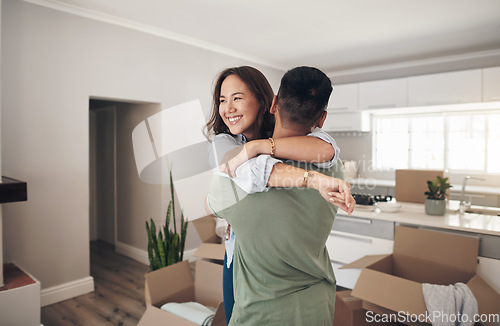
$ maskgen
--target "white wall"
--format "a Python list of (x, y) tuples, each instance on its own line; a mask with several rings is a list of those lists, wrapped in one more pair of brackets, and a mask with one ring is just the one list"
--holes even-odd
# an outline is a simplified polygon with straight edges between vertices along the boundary
[[(28, 202), (4, 205), (4, 261), (15, 261), (40, 280), (47, 296), (88, 278), (89, 272), (89, 96), (159, 103), (165, 108), (199, 98), (205, 111), (210, 109), (210, 92), (214, 76), (224, 67), (246, 64), (251, 64), (262, 70), (275, 88), (283, 72), (203, 49), (128, 29), (60, 12), (15, 0), (4, 0), (2, 14), (3, 33), (2, 42), (2, 121), (1, 130), (3, 174), (28, 182)], [(160, 203), (157, 214), (163, 216), (162, 205), (170, 199), (168, 193), (157, 193)], [(131, 245), (138, 246), (137, 239), (143, 238), (144, 228), (138, 226)], [(57, 300), (65, 299), (62, 293)], [(140, 249), (146, 249), (145, 242)]]

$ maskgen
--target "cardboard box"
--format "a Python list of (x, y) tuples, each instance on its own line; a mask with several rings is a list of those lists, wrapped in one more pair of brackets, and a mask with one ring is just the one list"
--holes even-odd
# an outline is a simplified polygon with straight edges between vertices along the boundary
[(382, 317), (371, 317), (367, 320), (367, 316), (374, 316), (374, 314), (367, 315), (367, 309), (364, 308), (364, 301), (359, 298), (353, 296), (350, 290), (340, 291), (336, 292), (335, 311), (333, 326), (396, 326), (401, 325), (396, 322), (378, 322), (375, 320), (382, 320)]
[(403, 202), (424, 203), (426, 198), (425, 192), (428, 190), (427, 181), (432, 181), (438, 176), (443, 177), (443, 170), (418, 170), (408, 169), (406, 170), (402, 169), (400, 170), (396, 170), (395, 175), (395, 197), (397, 201)]
[(365, 317), (364, 312), (362, 306), (362, 300), (356, 297), (352, 297), (351, 291), (336, 291), (335, 309), (333, 326), (354, 326), (363, 325)]
[(191, 326), (195, 324), (185, 319), (160, 309), (163, 304), (170, 302), (185, 302), (194, 301), (202, 304), (208, 307), (217, 308), (216, 314), (212, 323), (213, 326), (226, 326), (223, 307), (222, 280), (222, 265), (213, 263), (203, 260), (199, 260), (195, 262), (195, 275), (193, 279), (189, 262), (185, 260), (180, 262), (146, 274), (145, 277), (145, 289), (146, 311), (138, 323), (139, 326), (154, 326), (162, 324), (166, 325)]
[(362, 268), (361, 274), (351, 294), (367, 302), (363, 305), (366, 309), (381, 313), (390, 311), (394, 313), (407, 312), (413, 315), (421, 315), (427, 312), (422, 290), (422, 283), (446, 285), (462, 282), (468, 285), (478, 301), (479, 314), (500, 314), (500, 295), (476, 274), (478, 255), (479, 242), (478, 238), (416, 228), (397, 226), (395, 231), (394, 254), (366, 256), (341, 268)]
[(207, 259), (211, 259), (219, 261), (223, 261), (224, 259), (225, 247), (223, 243), (221, 245), (219, 237), (215, 234), (215, 226), (216, 224), (214, 218), (216, 217), (213, 215), (208, 215), (189, 222), (194, 225), (201, 240), (202, 244), (198, 248), (193, 256)]

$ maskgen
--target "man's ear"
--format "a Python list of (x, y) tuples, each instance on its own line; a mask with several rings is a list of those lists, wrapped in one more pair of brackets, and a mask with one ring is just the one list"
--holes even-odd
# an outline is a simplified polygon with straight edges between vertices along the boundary
[(276, 114), (277, 110), (277, 98), (276, 94), (273, 98), (270, 110), (271, 115), (272, 114)]
[(322, 128), (323, 125), (325, 120), (326, 120), (327, 115), (327, 111), (323, 111), (320, 117), (317, 122), (316, 121), (315, 127)]

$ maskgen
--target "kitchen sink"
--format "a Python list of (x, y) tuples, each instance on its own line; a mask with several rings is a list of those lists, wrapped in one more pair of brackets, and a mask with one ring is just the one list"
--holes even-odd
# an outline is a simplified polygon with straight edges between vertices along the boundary
[(500, 208), (493, 207), (481, 206), (480, 206), (473, 205), (465, 209), (466, 214), (467, 213), (480, 214), (485, 215), (500, 216)]

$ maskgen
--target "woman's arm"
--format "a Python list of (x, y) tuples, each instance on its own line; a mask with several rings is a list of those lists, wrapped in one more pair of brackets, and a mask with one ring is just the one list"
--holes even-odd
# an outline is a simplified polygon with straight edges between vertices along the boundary
[(275, 157), (297, 161), (314, 163), (322, 168), (328, 168), (332, 166), (338, 158), (339, 149), (334, 139), (324, 131), (314, 132), (307, 136), (286, 137), (273, 139), (274, 145), (274, 153), (272, 153), (273, 148), (272, 141), (268, 139), (253, 140), (234, 150), (229, 152), (225, 155), (223, 160), (224, 164), (219, 167), (222, 172), (234, 177), (236, 169), (242, 164), (248, 160), (261, 154), (274, 154)]
[(243, 148), (244, 140), (241, 135), (217, 134), (211, 142), (208, 151), (209, 161), (214, 169), (214, 173), (224, 177), (230, 177), (241, 189), (247, 193), (265, 192), (268, 188), (267, 183), (273, 167), (277, 163), (282, 161), (265, 154), (244, 163), (238, 171), (238, 175), (234, 177), (222, 171), (221, 167), (224, 167), (224, 160), (231, 156), (234, 152), (238, 153)]
[(350, 184), (340, 179), (334, 178), (315, 171), (309, 171), (289, 165), (281, 163), (274, 164), (274, 166), (268, 182), (268, 187), (305, 187), (318, 190), (324, 199), (347, 212), (350, 216), (355, 206), (355, 201), (350, 190)]
[[(295, 183), (286, 185), (290, 186), (301, 187), (305, 169), (295, 168), (293, 171), (282, 168), (289, 166), (283, 164), (278, 160), (268, 155), (261, 155), (243, 163), (239, 169), (237, 174), (228, 176), (223, 169), (227, 167), (227, 163), (228, 158), (240, 155), (244, 147), (236, 145), (235, 136), (225, 135), (216, 135), (216, 137), (213, 142), (211, 151), (214, 152), (210, 156), (219, 156), (218, 162), (219, 166), (216, 173), (226, 177), (231, 177), (236, 184), (247, 193), (252, 193), (265, 191), (270, 187), (281, 187), (286, 183), (292, 182), (293, 179)], [(338, 148), (332, 137), (323, 132), (316, 132), (309, 136), (289, 137), (288, 139), (280, 138), (275, 141), (276, 152), (280, 155), (291, 150), (294, 140), (299, 139), (300, 147), (294, 151), (305, 151), (305, 154), (300, 154), (294, 158), (308, 157), (314, 160), (314, 154), (303, 147), (309, 144), (317, 144), (311, 147), (317, 146), (326, 147), (333, 152), (333, 159), (327, 163), (330, 167), (338, 157)], [(310, 186), (320, 191), (324, 199), (336, 204), (341, 204), (338, 200), (330, 197), (342, 197), (343, 204), (352, 202), (347, 195), (341, 194), (338, 190), (338, 182), (334, 182), (334, 180), (342, 181), (338, 179), (328, 177), (318, 173), (310, 172), (314, 179)], [(282, 152), (278, 151), (278, 146), (284, 147)], [(323, 180), (323, 183), (315, 183), (314, 180)], [(327, 139), (330, 143), (319, 139), (319, 137)], [(346, 205), (340, 208), (344, 208), (347, 212), (349, 209)], [(269, 138), (263, 141), (270, 143)], [(274, 168), (278, 162), (279, 168)], [(274, 176), (273, 180), (269, 181), (271, 176)], [(220, 160), (221, 155), (225, 158)], [(328, 192), (335, 194), (329, 195)]]
[[(318, 163), (330, 161), (335, 156), (335, 150), (332, 145), (316, 137), (304, 136), (297, 136), (295, 137), (287, 137), (274, 139), (275, 147), (275, 151), (274, 156), (291, 160), (314, 163)], [(271, 154), (271, 143), (269, 139), (261, 139), (248, 142), (244, 146), (246, 149), (250, 158), (262, 154)]]

